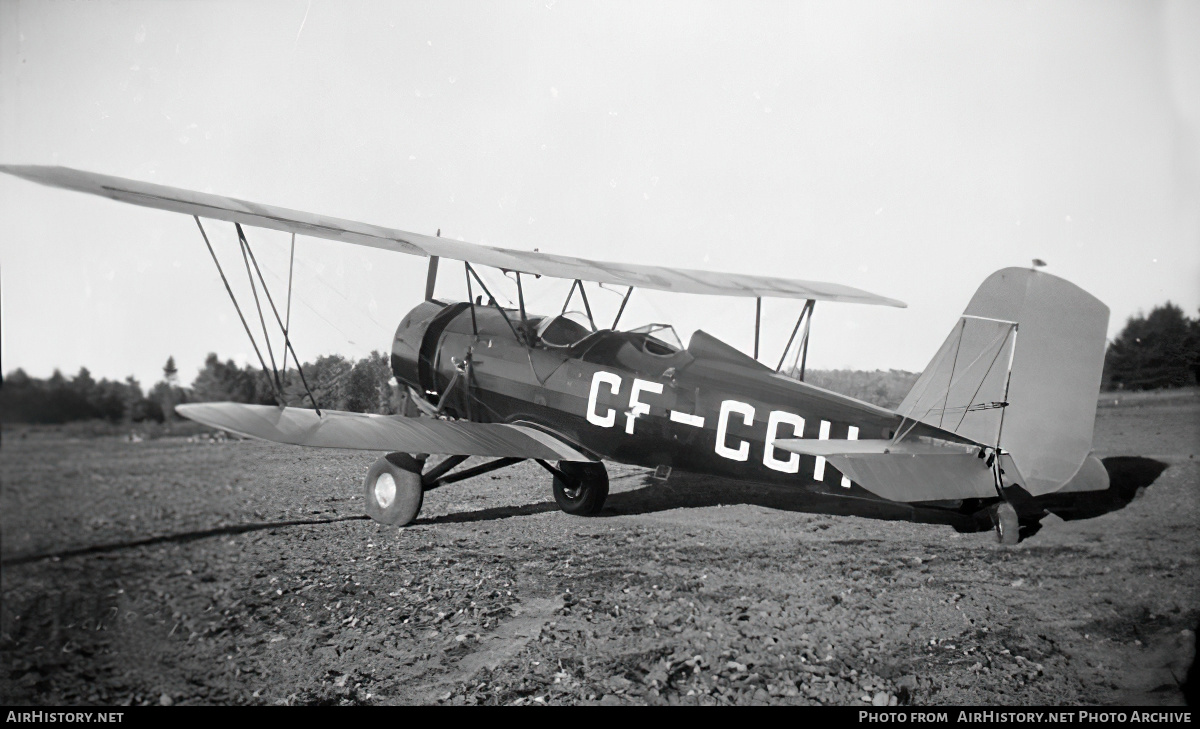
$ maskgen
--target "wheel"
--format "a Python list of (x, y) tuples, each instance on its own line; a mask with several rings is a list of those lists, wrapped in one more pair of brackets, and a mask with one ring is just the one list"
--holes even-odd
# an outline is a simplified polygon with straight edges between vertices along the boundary
[(392, 453), (377, 460), (368, 471), (364, 480), (364, 489), (367, 516), (378, 522), (399, 527), (409, 524), (417, 517), (423, 502), (423, 488), (421, 476), (422, 463), (407, 454), (401, 453)]
[(1013, 506), (1006, 501), (995, 506), (992, 515), (992, 519), (996, 534), (997, 542), (1001, 544), (1010, 545), (1017, 544), (1020, 537), (1020, 523), (1016, 512)]
[(568, 514), (585, 516), (599, 513), (608, 494), (609, 484), (607, 472), (602, 462), (572, 462), (560, 461), (557, 468), (570, 479), (570, 483), (556, 475), (553, 480), (553, 491), (555, 500), (561, 509)]

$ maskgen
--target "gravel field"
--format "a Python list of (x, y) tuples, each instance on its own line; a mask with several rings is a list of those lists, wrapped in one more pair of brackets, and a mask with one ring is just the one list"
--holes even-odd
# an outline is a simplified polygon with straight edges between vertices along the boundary
[(0, 702), (7, 704), (653, 704), (1182, 704), (1181, 684), (1194, 655), (1200, 581), (1200, 401), (1192, 397), (1118, 400), (1099, 409), (1095, 443), (1101, 456), (1151, 456), (1167, 467), (1128, 507), (1093, 519), (1065, 522), (1050, 516), (1041, 531), (1013, 548), (996, 545), (992, 533), (961, 534), (948, 527), (804, 513), (784, 489), (743, 486), (681, 474), (659, 484), (640, 469), (610, 465), (613, 493), (599, 518), (572, 517), (556, 510), (545, 471), (527, 463), (429, 493), (419, 522), (400, 531), (364, 519), (360, 479), (378, 454), (311, 450), (247, 441), (208, 443), (173, 437), (134, 443), (113, 437), (71, 439), (47, 430), (5, 429), (0, 454), (0, 589)]

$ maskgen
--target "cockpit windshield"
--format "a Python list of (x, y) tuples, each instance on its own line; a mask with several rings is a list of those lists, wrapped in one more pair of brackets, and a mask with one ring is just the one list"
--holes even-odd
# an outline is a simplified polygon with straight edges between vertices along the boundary
[(652, 323), (630, 330), (631, 333), (647, 334), (643, 347), (647, 353), (663, 356), (673, 354), (682, 350), (683, 345), (674, 328), (670, 324)]
[(544, 318), (538, 326), (537, 333), (538, 340), (548, 346), (555, 347), (569, 347), (592, 333), (589, 320), (583, 312), (571, 311), (557, 316)]

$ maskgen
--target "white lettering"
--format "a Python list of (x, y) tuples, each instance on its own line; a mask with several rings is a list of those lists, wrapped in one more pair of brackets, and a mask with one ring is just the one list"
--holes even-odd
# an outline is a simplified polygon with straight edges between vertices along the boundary
[[(814, 479), (817, 481), (823, 481), (824, 477), (824, 471), (826, 460), (823, 456), (817, 456), (814, 472)], [(831, 421), (822, 420), (820, 423), (819, 434), (818, 438), (821, 440), (829, 440)]]
[[(847, 436), (847, 440), (858, 440), (859, 428), (855, 426), (849, 426)], [(850, 488), (851, 484), (851, 480), (847, 476), (843, 475), (841, 481), (841, 486), (844, 488)]]
[(598, 371), (594, 374), (591, 384), (587, 413), (586, 415), (588, 422), (601, 427), (613, 427), (615, 423), (616, 411), (610, 408), (605, 415), (597, 414), (596, 409), (598, 402), (599, 391), (601, 384), (607, 384), (611, 393), (617, 395), (621, 386), (621, 377), (612, 372)]
[(747, 461), (749, 454), (749, 443), (745, 441), (741, 442), (737, 449), (730, 448), (725, 444), (730, 413), (735, 412), (741, 414), (743, 423), (748, 426), (752, 425), (755, 410), (750, 404), (732, 400), (724, 400), (721, 405), (716, 438), (716, 453), (726, 458), (737, 461)]
[(775, 457), (776, 448), (774, 444), (777, 437), (778, 426), (783, 422), (792, 425), (795, 437), (803, 438), (804, 418), (784, 411), (772, 411), (769, 417), (764, 452), (764, 465), (771, 469), (785, 473), (797, 473), (799, 469), (800, 456), (796, 453), (789, 453), (787, 460), (782, 460)]
[(680, 423), (694, 427), (703, 428), (705, 420), (704, 417), (673, 410), (670, 413), (670, 421)]
[(663, 384), (634, 379), (630, 398), (629, 409), (627, 413), (626, 433), (633, 435), (635, 419), (640, 415), (648, 414), (650, 409), (649, 405), (641, 402), (638, 398), (642, 391), (652, 392), (660, 395), (663, 391)]

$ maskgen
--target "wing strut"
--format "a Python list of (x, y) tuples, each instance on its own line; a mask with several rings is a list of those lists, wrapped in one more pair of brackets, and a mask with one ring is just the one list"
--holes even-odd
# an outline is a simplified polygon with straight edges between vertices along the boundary
[(809, 321), (804, 334), (801, 347), (801, 358), (799, 372), (798, 374), (800, 381), (803, 381), (806, 368), (807, 352), (810, 336), (812, 315), (815, 310), (815, 300), (808, 300)]
[[(240, 225), (235, 223), (240, 241), (244, 248), (244, 255), (248, 252), (250, 261), (252, 261), (265, 294), (278, 324), (285, 333), (285, 346), (290, 350), (307, 393), (312, 402), (318, 415), (320, 415), (320, 409), (314, 395), (308, 386), (299, 359), (294, 350), (287, 335), (288, 330), (280, 316), (271, 296), (251, 247), (245, 237)], [(266, 327), (265, 320), (259, 306), (260, 319), (263, 319), (264, 337), (266, 337)], [(289, 288), (289, 301), (290, 299), (290, 286)], [(270, 350), (268, 338), (268, 349)]]
[(595, 323), (589, 301), (588, 301), (582, 280), (577, 280), (579, 285), (579, 289), (585, 308), (590, 323), (593, 331), (596, 331)]
[[(282, 393), (282, 384), (270, 341), (265, 318), (262, 309), (247, 253), (248, 244), (243, 231), (239, 223), (235, 223), (239, 244), (252, 294), (256, 304), (256, 308), (259, 315), (265, 343), (272, 368), (272, 376), (277, 390)], [(259, 277), (264, 289), (264, 293), (267, 293), (265, 282), (262, 278), (261, 271), (259, 271)], [(258, 269), (257, 261), (254, 268)], [(284, 324), (280, 323), (281, 329)]]
[(611, 329), (616, 330), (617, 325), (634, 288), (633, 286), (630, 286), (623, 298), (622, 302), (614, 319)]
[[(468, 274), (468, 284), (472, 275), (484, 292), (489, 297), (491, 305), (495, 306), (518, 341), (524, 341), (521, 337), (503, 309), (475, 271), (469, 262), (463, 262)], [(474, 315), (474, 300), (470, 302)]]
[(815, 308), (815, 300), (809, 299), (804, 304), (782, 354), (775, 372), (781, 372), (793, 343), (802, 325), (804, 328), (796, 358), (797, 362), (794, 367), (797, 371), (797, 379), (803, 382), (807, 355), (807, 351), (812, 314)]
[(754, 338), (754, 359), (758, 360), (760, 337), (761, 319), (762, 299), (761, 297), (756, 297), (756, 308)]
[(478, 336), (478, 330), (476, 314), (476, 301), (473, 293), (471, 279), (471, 273), (469, 264), (464, 263), (465, 268), (464, 271), (466, 279), (466, 283), (468, 296), (468, 301), (471, 313), (472, 331), (475, 336)]
[[(469, 262), (463, 262), (469, 275), (474, 277), (476, 281), (490, 298), (490, 305), (494, 305), (509, 327), (517, 341), (525, 346), (528, 362), (534, 376), (540, 384), (544, 384), (545, 380), (539, 376), (533, 364), (531, 352), (532, 348), (530, 343), (532, 339), (528, 322), (526, 318), (519, 272), (515, 273), (518, 287), (519, 304), (522, 321), (521, 333), (519, 333), (507, 314), (487, 288), (483, 281), (475, 271)], [(470, 304), (474, 316), (474, 300)]]
[(523, 294), (523, 288), (521, 280), (521, 274), (518, 270), (515, 274), (515, 279), (517, 284), (519, 312), (521, 317), (522, 329), (526, 336), (523, 339), (527, 346), (529, 341), (529, 323), (527, 318)]
[(593, 332), (597, 331), (597, 327), (595, 323), (589, 301), (588, 301), (582, 280), (576, 278), (573, 282), (570, 290), (562, 308), (561, 314), (565, 314), (574, 294), (577, 286), (579, 289), (591, 327)]
[[(285, 355), (289, 350), (295, 362), (304, 387), (317, 415), (321, 416), (321, 411), (314, 395), (308, 385), (301, 366), (299, 358), (291, 344), (289, 335), (290, 323), (291, 274), (289, 270), (288, 317), (289, 324), (285, 324), (273, 302), (257, 261), (240, 225), (235, 223), (251, 287), (255, 292), (256, 305), (258, 300), (253, 277), (250, 271), (251, 261), (277, 321), (285, 337)], [(263, 371), (267, 375), (274, 396), (280, 406), (287, 407), (286, 398), (283, 393), (278, 370), (269, 370), (253, 335), (221, 266), (205, 230), (198, 216), (193, 216), (235, 308), (254, 349)], [(260, 304), (258, 308), (268, 347), (270, 347), (265, 320)], [(272, 354), (272, 368), (276, 367)]]
[(272, 385), (273, 393), (281, 406), (287, 406), (280, 392), (275, 388), (275, 384), (263, 358), (256, 342), (227, 279), (213, 249), (205, 231), (197, 216), (193, 216), (197, 224), (229, 295), (255, 351), (264, 372), (267, 376)]
[(427, 272), (425, 299), (427, 301), (433, 300), (437, 274), (438, 266), (440, 258), (437, 256), (430, 256)]

